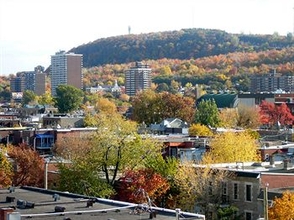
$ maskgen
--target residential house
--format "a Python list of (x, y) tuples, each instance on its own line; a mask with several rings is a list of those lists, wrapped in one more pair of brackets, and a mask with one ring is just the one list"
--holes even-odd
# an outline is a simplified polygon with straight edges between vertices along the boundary
[(156, 134), (177, 134), (188, 135), (188, 129), (189, 127), (187, 123), (182, 120), (178, 118), (166, 118), (168, 119), (164, 119), (161, 123), (157, 124), (151, 124), (149, 128), (148, 128), (151, 133)]
[(79, 128), (84, 127), (84, 116), (79, 115), (75, 115), (57, 114), (49, 114), (45, 116), (43, 116), (43, 127), (46, 128)]
[(267, 185), (269, 191), (273, 191), (276, 189), (284, 188), (285, 190), (294, 187), (294, 179), (293, 164), (291, 160), (283, 160), (285, 161), (265, 162), (259, 163), (251, 162), (245, 163), (241, 162), (222, 164), (215, 164), (210, 166), (217, 169), (226, 170), (232, 174), (228, 179), (224, 179), (223, 197), (226, 205), (231, 205), (235, 206), (240, 210), (235, 214), (242, 217), (242, 219), (254, 220), (263, 217), (264, 215), (263, 201), (260, 200), (260, 194)]

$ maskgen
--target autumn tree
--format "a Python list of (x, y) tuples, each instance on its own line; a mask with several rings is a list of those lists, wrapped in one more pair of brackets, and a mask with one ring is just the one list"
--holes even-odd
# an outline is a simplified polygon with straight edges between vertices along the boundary
[(24, 144), (20, 144), (19, 146), (9, 146), (8, 150), (8, 154), (9, 156), (13, 161), (14, 167), (18, 168), (14, 170), (13, 179), (13, 185), (16, 186), (20, 186), (27, 185), (31, 186), (42, 187), (44, 184), (44, 162), (37, 152), (33, 150), (28, 146)]
[(153, 203), (157, 199), (166, 193), (169, 188), (168, 181), (159, 174), (155, 172), (151, 169), (140, 169), (138, 170), (129, 170), (125, 171), (123, 175), (120, 178), (118, 182), (117, 198), (124, 201), (136, 203), (148, 203), (149, 198)]
[(263, 124), (269, 125), (271, 127), (275, 125), (281, 126), (282, 127), (292, 125), (294, 120), (294, 117), (291, 112), (286, 103), (283, 103), (279, 105), (275, 105), (274, 103), (263, 101), (262, 102), (259, 107), (260, 107), (260, 112), (259, 110), (261, 124), (262, 123)]
[(169, 157), (165, 158), (164, 159), (162, 155), (158, 155), (157, 157), (149, 157), (146, 161), (144, 166), (148, 169), (154, 170), (152, 171), (159, 174), (163, 177), (168, 181), (169, 187), (169, 188), (164, 195), (163, 193), (159, 198), (158, 196), (155, 202), (156, 202), (156, 204), (166, 208), (175, 208), (175, 206), (179, 192), (179, 188), (175, 183), (175, 176), (178, 170), (178, 165), (179, 167), (180, 162), (177, 158), (173, 157)]
[(0, 189), (3, 188), (10, 186), (12, 183), (12, 165), (9, 161), (6, 155), (6, 146), (5, 148), (2, 144), (0, 147)]
[(195, 115), (195, 123), (199, 123), (203, 125), (214, 127), (216, 127), (220, 125), (220, 118), (218, 109), (214, 99), (210, 99), (208, 100), (203, 100), (198, 103)]
[(144, 123), (148, 125), (152, 123), (159, 123), (163, 120), (167, 118), (179, 118), (184, 121), (188, 123), (192, 122), (194, 113), (194, 100), (191, 98), (182, 96), (177, 94), (177, 95), (165, 92), (161, 93), (156, 93), (151, 90), (145, 90), (138, 94), (134, 97), (132, 102), (133, 110), (133, 119), (139, 123)]
[(290, 220), (294, 218), (294, 193), (290, 192), (291, 191), (288, 191), (284, 192), (281, 198), (277, 198), (277, 196), (274, 200), (273, 206), (268, 209), (268, 215), (269, 219), (274, 220)]
[(211, 136), (213, 135), (213, 131), (212, 133), (211, 129), (204, 125), (197, 123), (199, 124), (192, 124), (189, 128), (189, 135), (192, 136)]
[(162, 119), (171, 118), (179, 118), (184, 121), (190, 124), (193, 120), (195, 109), (194, 110), (195, 101), (191, 98), (187, 97), (183, 97), (183, 96), (178, 94), (176, 95), (165, 92), (159, 94), (160, 96), (161, 111), (160, 114), (162, 118)]
[(161, 112), (161, 108), (159, 100), (159, 95), (152, 90), (147, 89), (141, 92), (137, 93), (137, 95), (133, 97), (132, 102), (133, 111), (132, 112), (132, 116), (135, 121), (139, 123), (143, 123), (143, 122), (148, 125), (153, 123), (156, 122), (160, 122), (162, 119), (161, 115), (160, 117)]
[(113, 102), (106, 98), (102, 98), (102, 97), (98, 99), (95, 105), (95, 110), (99, 112), (99, 111), (106, 112), (110, 114), (115, 113), (117, 112), (117, 108), (114, 102)]
[(205, 154), (203, 158), (203, 162), (216, 163), (225, 163), (242, 162), (255, 161), (259, 161), (260, 159), (257, 153), (258, 147), (257, 140), (248, 132), (226, 132), (215, 135), (211, 140), (209, 145), (210, 147), (209, 151)]
[(106, 180), (109, 184), (113, 185), (117, 176), (119, 171), (139, 167), (143, 165), (145, 160), (149, 158), (161, 154), (162, 144), (152, 138), (143, 138), (137, 134), (137, 124), (131, 121), (126, 120), (119, 114), (105, 114), (101, 113), (97, 122), (97, 131), (92, 138), (92, 143), (93, 151), (89, 159), (104, 173)]
[(227, 171), (218, 169), (212, 169), (209, 165), (203, 166), (195, 166), (189, 162), (186, 161), (180, 166), (176, 175), (176, 183), (179, 188), (179, 194), (176, 206), (183, 210), (194, 211), (195, 205), (201, 208), (202, 212), (207, 216), (211, 213), (216, 213), (219, 207), (222, 202), (222, 190), (228, 179), (233, 177), (233, 175)]
[(70, 85), (62, 85), (64, 84), (60, 85), (56, 88), (56, 97), (54, 98), (56, 107), (58, 108), (59, 112), (66, 113), (71, 112), (78, 109), (81, 104), (82, 104), (83, 98), (83, 94), (82, 90)]
[(237, 126), (237, 122), (238, 118), (237, 110), (234, 108), (226, 108), (221, 110), (219, 115), (220, 121), (220, 126), (227, 128), (233, 128)]
[(90, 131), (88, 134), (85, 134), (81, 136), (76, 137), (74, 136), (66, 136), (62, 137), (62, 136), (56, 140), (53, 150), (53, 154), (57, 155), (66, 160), (72, 161), (76, 161), (83, 160), (91, 149), (90, 140), (91, 142), (90, 138), (92, 134)]
[(237, 114), (238, 112), (237, 122), (237, 126), (240, 127), (248, 129), (255, 129), (259, 127), (260, 125), (260, 123), (258, 109), (254, 107), (251, 107), (243, 105), (240, 105), (239, 104)]
[[(137, 124), (131, 121), (127, 121), (119, 113), (109, 114), (101, 112), (90, 122), (98, 129), (84, 140), (80, 143), (78, 142), (70, 144), (66, 142), (62, 143), (58, 146), (65, 155), (70, 152), (72, 164), (69, 168), (71, 170), (64, 168), (65, 173), (61, 171), (61, 177), (65, 180), (69, 177), (62, 177), (62, 175), (68, 175), (69, 171), (78, 171), (77, 175), (79, 175), (78, 182), (80, 187), (83, 182), (92, 181), (96, 179), (97, 182), (93, 182), (93, 186), (94, 186), (103, 180), (107, 185), (107, 187), (97, 188), (91, 187), (92, 194), (101, 196), (105, 196), (107, 192), (109, 197), (113, 191), (109, 190), (113, 187), (119, 173), (123, 172), (127, 169), (134, 169), (144, 167), (145, 161), (146, 160), (151, 157), (156, 157), (161, 154), (162, 144), (150, 138), (143, 138), (137, 134)], [(77, 189), (76, 186), (72, 186), (72, 190)], [(63, 184), (70, 184), (63, 180)], [(75, 185), (75, 182), (70, 183)]]

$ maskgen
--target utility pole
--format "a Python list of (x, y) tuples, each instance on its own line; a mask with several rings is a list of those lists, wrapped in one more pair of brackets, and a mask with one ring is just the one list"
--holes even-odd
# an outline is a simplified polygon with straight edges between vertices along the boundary
[(264, 220), (269, 220), (268, 215), (268, 185), (270, 184), (266, 183), (265, 185), (264, 192), (264, 201), (263, 199), (264, 205)]

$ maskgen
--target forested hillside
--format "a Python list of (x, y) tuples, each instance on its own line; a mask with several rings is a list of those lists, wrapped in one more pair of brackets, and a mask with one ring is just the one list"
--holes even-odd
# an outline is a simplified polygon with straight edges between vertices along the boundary
[(294, 42), (291, 33), (287, 36), (279, 36), (278, 34), (268, 35), (256, 35), (234, 34), (230, 34), (226, 32), (218, 30), (202, 29), (185, 29), (178, 31), (172, 31), (143, 34), (136, 35), (132, 34), (99, 39), (90, 43), (82, 45), (72, 49), (71, 52), (80, 53), (84, 55), (84, 65), (86, 68), (106, 64), (119, 64), (143, 60), (156, 60), (164, 58), (171, 59), (192, 59), (236, 52), (258, 52), (270, 49), (279, 49), (293, 46)]

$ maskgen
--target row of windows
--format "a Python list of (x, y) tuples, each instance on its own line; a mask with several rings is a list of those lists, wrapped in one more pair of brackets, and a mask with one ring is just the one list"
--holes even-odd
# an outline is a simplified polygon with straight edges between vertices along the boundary
[[(253, 187), (251, 183), (245, 183), (244, 190), (245, 190), (244, 195), (244, 201), (247, 202), (251, 202), (252, 200), (252, 187)], [(233, 182), (232, 184), (233, 190), (232, 188), (233, 192), (232, 199), (235, 200), (240, 200), (240, 183), (236, 182)], [(245, 220), (252, 220), (253, 216), (252, 211), (248, 210), (245, 210), (244, 213)], [(223, 182), (223, 186), (222, 191), (223, 195), (228, 195), (228, 184), (227, 182)]]
[[(247, 184), (246, 182), (245, 186), (245, 190), (244, 199), (246, 202), (251, 202), (252, 200), (252, 184)], [(232, 199), (235, 200), (240, 200), (240, 187), (238, 182), (233, 182), (233, 192)], [(222, 185), (222, 195), (228, 195), (228, 184), (227, 182), (223, 182)], [(212, 194), (212, 191), (211, 192)]]

